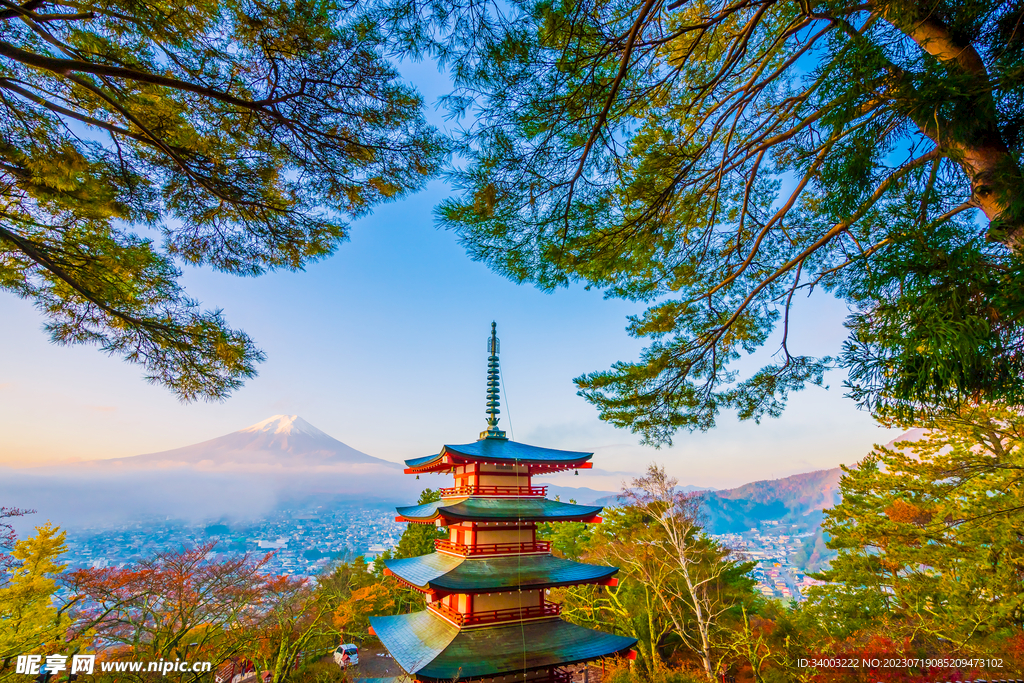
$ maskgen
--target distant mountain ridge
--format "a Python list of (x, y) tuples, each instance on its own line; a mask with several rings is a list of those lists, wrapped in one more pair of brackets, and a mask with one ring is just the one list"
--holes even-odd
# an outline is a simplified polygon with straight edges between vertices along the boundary
[[(681, 486), (676, 489), (682, 492), (705, 492), (704, 511), (707, 517), (706, 529), (713, 534), (735, 533), (748, 530), (767, 520), (804, 523), (814, 527), (820, 522), (822, 510), (833, 506), (840, 500), (838, 483), (842, 473), (840, 467), (794, 475), (780, 479), (755, 481), (732, 489), (717, 490), (691, 486)], [(623, 503), (619, 495), (612, 495), (597, 499), (596, 504), (611, 506)]]
[(742, 532), (757, 527), (762, 521), (773, 520), (815, 527), (821, 522), (822, 511), (835, 505), (841, 500), (839, 484), (842, 474), (841, 467), (798, 474), (780, 479), (752, 482), (733, 489), (718, 491), (707, 496), (706, 503), (707, 525), (709, 532), (718, 534)]
[[(757, 527), (763, 522), (776, 520), (785, 525), (793, 525), (820, 533), (818, 528), (824, 515), (823, 511), (838, 504), (841, 500), (839, 483), (843, 473), (840, 467), (797, 474), (779, 479), (754, 481), (731, 489), (706, 490), (704, 510), (706, 517), (705, 529), (713, 534), (740, 533)], [(901, 434), (885, 444), (885, 448), (895, 448), (898, 443), (918, 441), (928, 433), (925, 429), (913, 428)], [(608, 506), (622, 504), (619, 495), (612, 495), (599, 499), (596, 503)], [(701, 490), (697, 486), (676, 487), (680, 491)]]

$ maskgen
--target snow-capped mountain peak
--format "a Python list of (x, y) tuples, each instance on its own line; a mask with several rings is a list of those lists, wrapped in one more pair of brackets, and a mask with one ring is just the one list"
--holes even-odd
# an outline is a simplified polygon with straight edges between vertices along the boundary
[(241, 430), (246, 433), (266, 433), (292, 435), (297, 434), (304, 434), (317, 437), (330, 437), (297, 415), (276, 415)]

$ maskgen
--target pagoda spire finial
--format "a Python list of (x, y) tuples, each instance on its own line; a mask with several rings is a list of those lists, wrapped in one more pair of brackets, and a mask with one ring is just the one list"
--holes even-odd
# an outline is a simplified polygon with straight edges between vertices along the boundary
[(506, 439), (505, 431), (497, 429), (500, 400), (500, 396), (499, 341), (496, 335), (496, 322), (492, 321), (491, 330), (491, 335), (488, 340), (487, 406), (487, 430), (480, 434), (480, 439)]

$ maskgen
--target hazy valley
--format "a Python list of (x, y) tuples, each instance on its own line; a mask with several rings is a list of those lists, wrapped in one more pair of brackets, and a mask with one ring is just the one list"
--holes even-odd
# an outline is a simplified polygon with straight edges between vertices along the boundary
[[(288, 574), (314, 574), (335, 560), (360, 555), (371, 557), (396, 543), (404, 527), (394, 521), (393, 506), (415, 500), (422, 489), (444, 485), (441, 477), (414, 478), (402, 476), (402, 466), (358, 451), (298, 417), (278, 415), (231, 434), (160, 453), (21, 469), (7, 469), (0, 483), (0, 495), (7, 505), (35, 509), (38, 513), (18, 520), (21, 534), (47, 519), (69, 530), (72, 566), (117, 566), (192, 544), (214, 543), (212, 554), (274, 553), (269, 570)], [(755, 573), (764, 587), (780, 597), (798, 597), (804, 571), (817, 569), (830, 558), (819, 527), (824, 510), (839, 501), (840, 468), (745, 484), (734, 489), (704, 490), (707, 531), (761, 563)], [(548, 485), (548, 497), (609, 506), (617, 504), (617, 492)], [(775, 578), (763, 573), (774, 567)], [(681, 490), (702, 490), (690, 485)]]

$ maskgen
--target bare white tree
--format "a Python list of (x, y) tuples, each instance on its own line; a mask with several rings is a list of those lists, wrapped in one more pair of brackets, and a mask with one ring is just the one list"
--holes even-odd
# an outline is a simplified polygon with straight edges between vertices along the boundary
[[(652, 586), (673, 623), (677, 634), (699, 657), (709, 681), (713, 676), (713, 654), (721, 629), (721, 617), (733, 605), (724, 589), (724, 574), (735, 566), (731, 551), (703, 534), (702, 493), (676, 491), (678, 480), (667, 476), (663, 467), (651, 464), (643, 477), (634, 479), (621, 495), (627, 504), (643, 512), (652, 520), (651, 552), (643, 563), (652, 580)], [(665, 580), (667, 574), (672, 574), (675, 580)]]

